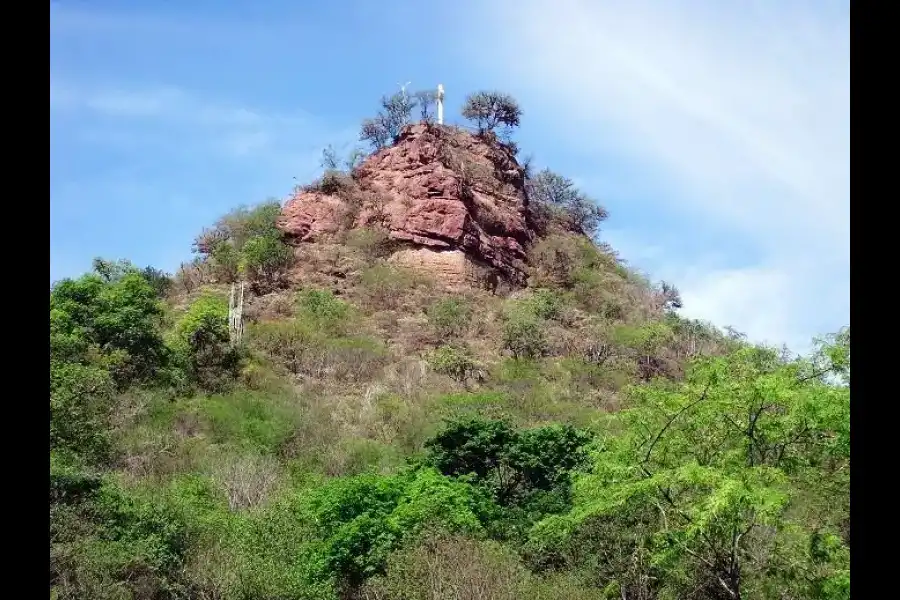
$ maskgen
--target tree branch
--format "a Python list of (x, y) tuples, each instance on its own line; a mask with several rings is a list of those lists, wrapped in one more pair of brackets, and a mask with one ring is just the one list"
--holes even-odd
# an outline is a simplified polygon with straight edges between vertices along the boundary
[(657, 434), (652, 441), (648, 449), (642, 462), (642, 465), (649, 462), (650, 456), (656, 445), (663, 435), (679, 416), (688, 410), (699, 404), (706, 399), (710, 386), (708, 382), (703, 392), (699, 398), (693, 402), (683, 407), (670, 417), (667, 422)]

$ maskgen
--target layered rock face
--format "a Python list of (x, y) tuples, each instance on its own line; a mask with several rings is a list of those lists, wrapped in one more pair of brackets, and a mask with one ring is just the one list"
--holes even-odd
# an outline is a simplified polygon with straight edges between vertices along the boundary
[(329, 187), (330, 194), (321, 190), (299, 192), (286, 203), (279, 224), (287, 239), (296, 244), (323, 241), (349, 229), (378, 226), (403, 247), (391, 258), (396, 262), (428, 271), (449, 282), (460, 282), (491, 277), (490, 271), (514, 285), (524, 284), (526, 251), (534, 236), (527, 219), (528, 208), (524, 187), (524, 172), (509, 149), (498, 143), (485, 140), (458, 129), (445, 126), (414, 124), (405, 129), (396, 144), (371, 155), (342, 185)]

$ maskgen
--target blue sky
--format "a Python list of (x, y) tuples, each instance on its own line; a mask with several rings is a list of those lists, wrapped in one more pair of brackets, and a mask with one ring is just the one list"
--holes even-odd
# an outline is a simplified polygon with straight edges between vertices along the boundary
[(612, 215), (600, 237), (655, 280), (671, 280), (682, 290), (685, 314), (738, 328), (755, 340), (804, 348), (812, 336), (849, 325), (849, 0), (762, 0), (738, 3), (713, 0), (593, 1), (468, 0), (439, 4), (393, 1), (296, 2), (190, 1), (175, 3), (133, 1), (51, 2), (50, 122), (51, 126), (50, 281), (87, 271), (94, 256), (122, 258), (171, 270), (189, 256), (193, 235), (233, 207), (285, 195), (317, 173), (322, 147), (353, 145), (360, 120), (375, 112), (378, 98), (410, 80), (414, 90), (445, 84), (449, 122), (454, 120), (466, 93), (492, 87), (514, 94), (526, 111), (516, 140), (538, 163), (564, 173), (608, 207)]

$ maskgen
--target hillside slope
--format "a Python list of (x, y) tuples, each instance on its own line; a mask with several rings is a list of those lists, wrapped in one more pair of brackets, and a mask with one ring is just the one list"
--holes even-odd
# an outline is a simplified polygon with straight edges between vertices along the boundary
[[(790, 357), (677, 315), (681, 300), (670, 283), (651, 284), (596, 239), (606, 212), (558, 174), (519, 163), (515, 146), (484, 124), (515, 126), (520, 112), (505, 95), (475, 94), (464, 108), (479, 130), (410, 122), (410, 97), (385, 98), (381, 114), (362, 128), (375, 151), (342, 167), (332, 155), (322, 177), (287, 199), (234, 210), (197, 237), (194, 258), (174, 275), (98, 259), (91, 274), (54, 284), (50, 305), (51, 589), (56, 598), (352, 599), (849, 598), (849, 329), (824, 340), (813, 357)], [(235, 281), (249, 282), (242, 343), (229, 342), (227, 295)]]

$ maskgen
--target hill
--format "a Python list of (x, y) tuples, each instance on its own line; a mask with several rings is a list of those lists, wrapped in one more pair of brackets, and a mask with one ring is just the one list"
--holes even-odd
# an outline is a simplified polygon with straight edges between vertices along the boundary
[[(326, 150), (323, 175), (287, 199), (234, 210), (197, 236), (194, 258), (174, 275), (98, 259), (91, 274), (54, 284), (50, 301), (51, 594), (58, 598), (362, 598), (367, 599), (522, 598), (849, 598), (849, 329), (825, 338), (811, 357), (791, 357), (677, 315), (681, 298), (670, 283), (652, 284), (596, 239), (607, 212), (555, 171), (534, 172), (509, 136), (522, 114), (514, 99), (492, 91), (472, 95), (461, 112), (476, 128), (436, 124), (430, 114), (436, 98), (426, 92), (384, 98), (378, 116), (363, 123), (361, 138), (373, 147), (343, 160)], [(243, 340), (232, 344), (227, 323), (229, 289), (236, 280), (249, 282)]]

